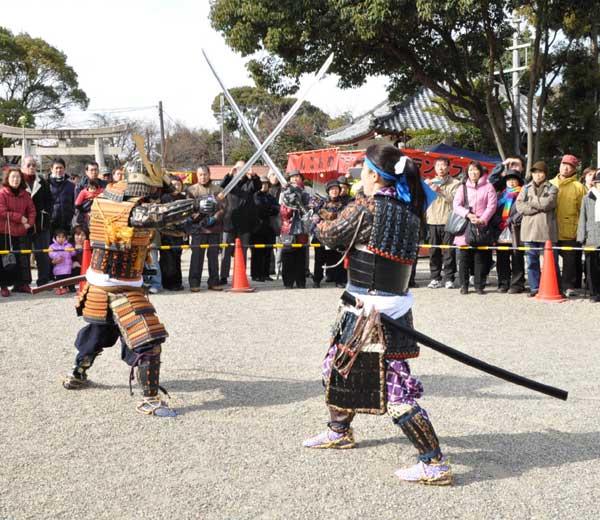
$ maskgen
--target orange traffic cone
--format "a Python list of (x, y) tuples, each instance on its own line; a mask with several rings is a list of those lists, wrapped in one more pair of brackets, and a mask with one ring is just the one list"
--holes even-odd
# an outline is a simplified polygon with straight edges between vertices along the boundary
[[(88, 268), (91, 262), (91, 252), (92, 252), (89, 240), (85, 240), (84, 242), (82, 256), (81, 269), (80, 274), (82, 275), (86, 274)], [(82, 281), (79, 285), (79, 292), (81, 292), (87, 281)]]
[(544, 258), (542, 271), (539, 290), (535, 298), (540, 301), (560, 303), (566, 300), (560, 292), (558, 285), (558, 278), (552, 245), (552, 242), (549, 240), (545, 242), (544, 253)]
[(242, 245), (240, 239), (236, 237), (234, 252), (234, 270), (232, 287), (230, 291), (233, 292), (252, 292), (256, 290), (249, 285), (246, 273), (246, 269)]

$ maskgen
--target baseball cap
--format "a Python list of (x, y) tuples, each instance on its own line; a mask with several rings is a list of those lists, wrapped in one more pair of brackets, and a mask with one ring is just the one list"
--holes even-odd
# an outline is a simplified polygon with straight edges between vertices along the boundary
[(573, 155), (567, 154), (562, 157), (561, 164), (564, 163), (568, 164), (576, 168), (579, 166), (579, 160)]

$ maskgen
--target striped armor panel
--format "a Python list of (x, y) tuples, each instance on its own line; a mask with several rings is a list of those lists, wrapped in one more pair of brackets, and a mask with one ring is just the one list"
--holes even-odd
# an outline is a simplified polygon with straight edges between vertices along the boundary
[(137, 291), (125, 291), (118, 293), (109, 293), (109, 304), (115, 321), (127, 346), (132, 350), (153, 343), (163, 343), (168, 336), (166, 329), (157, 317), (155, 309), (144, 293)]
[(90, 238), (92, 249), (92, 257), (90, 266), (93, 270), (107, 274), (112, 278), (127, 280), (137, 280), (142, 275), (144, 263), (154, 234), (152, 229), (129, 226), (129, 220), (132, 212), (138, 203), (138, 199), (133, 199), (126, 201), (117, 201), (100, 197), (94, 200), (90, 217)]
[(159, 321), (154, 307), (150, 302), (142, 289), (123, 287), (102, 287), (86, 284), (80, 295), (76, 309), (79, 316), (83, 316), (84, 320), (89, 323), (99, 324), (116, 323), (128, 348), (132, 350), (153, 343), (158, 344), (164, 342), (168, 334), (163, 324)]

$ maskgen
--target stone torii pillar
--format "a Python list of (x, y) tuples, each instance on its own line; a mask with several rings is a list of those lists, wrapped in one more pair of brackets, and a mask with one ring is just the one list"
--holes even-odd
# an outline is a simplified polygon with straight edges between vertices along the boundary
[(94, 143), (95, 156), (95, 160), (98, 164), (100, 170), (106, 168), (103, 139), (102, 137), (96, 137)]
[[(2, 149), (4, 156), (19, 156), (23, 157), (28, 155), (39, 156), (94, 156), (100, 168), (106, 168), (105, 154), (118, 155), (122, 153), (122, 148), (113, 146), (105, 146), (104, 139), (122, 136), (128, 131), (127, 125), (119, 125), (108, 127), (81, 129), (42, 129), (13, 127), (0, 124), (0, 135), (11, 140), (21, 140), (21, 146), (14, 146)], [(74, 146), (67, 144), (72, 140), (93, 140), (95, 143), (82, 146)], [(50, 140), (57, 141), (56, 146), (44, 146), (37, 144), (32, 144), (34, 140)]]

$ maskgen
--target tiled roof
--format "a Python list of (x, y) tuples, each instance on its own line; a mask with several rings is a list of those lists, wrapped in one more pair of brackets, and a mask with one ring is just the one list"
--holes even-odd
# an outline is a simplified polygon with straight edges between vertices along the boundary
[(419, 92), (404, 102), (393, 106), (391, 111), (375, 120), (375, 130), (381, 133), (390, 133), (394, 134), (406, 130), (421, 130), (426, 129), (449, 133), (455, 132), (458, 130), (454, 123), (444, 116), (434, 112), (439, 112), (439, 106), (433, 101), (434, 95), (429, 89), (421, 89)]
[[(391, 104), (387, 101), (382, 102), (370, 111), (356, 118), (354, 122), (324, 138), (331, 145), (343, 144), (369, 137), (372, 133), (391, 134), (399, 134), (407, 130), (434, 130), (446, 133), (456, 132), (457, 128), (453, 122), (443, 115), (432, 110), (439, 106), (434, 102), (435, 96), (431, 90), (422, 88), (413, 96), (401, 103)], [(527, 101), (525, 96), (521, 96), (521, 129), (526, 128), (526, 105)], [(536, 110), (534, 110), (534, 121), (536, 116)], [(506, 117), (510, 117), (508, 111)], [(501, 90), (505, 89), (501, 86)]]
[(377, 119), (390, 113), (391, 107), (387, 100), (385, 100), (366, 113), (359, 116), (351, 123), (345, 127), (341, 128), (325, 138), (326, 141), (331, 144), (342, 143), (366, 136), (374, 130), (374, 124)]

